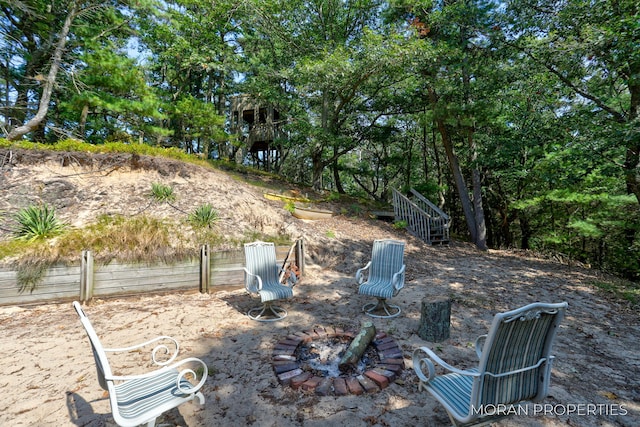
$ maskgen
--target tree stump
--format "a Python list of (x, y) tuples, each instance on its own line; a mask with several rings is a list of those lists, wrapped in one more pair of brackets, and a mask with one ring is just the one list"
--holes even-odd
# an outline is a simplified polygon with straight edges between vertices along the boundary
[(376, 334), (376, 329), (372, 322), (365, 322), (362, 326), (360, 331), (353, 340), (339, 362), (339, 370), (342, 372), (347, 372), (356, 368), (358, 363), (368, 346), (374, 338)]
[(449, 338), (450, 326), (451, 300), (442, 298), (434, 300), (426, 297), (421, 300), (421, 317), (418, 331), (418, 335), (423, 339), (430, 342), (440, 342)]

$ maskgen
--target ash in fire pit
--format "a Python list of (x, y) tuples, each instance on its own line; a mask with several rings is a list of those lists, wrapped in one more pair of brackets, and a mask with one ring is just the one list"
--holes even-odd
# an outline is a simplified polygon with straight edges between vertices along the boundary
[(404, 367), (402, 351), (392, 338), (383, 333), (377, 333), (363, 351), (357, 363), (339, 363), (352, 353), (352, 344), (359, 342), (355, 332), (332, 327), (319, 327), (312, 329), (290, 335), (276, 343), (272, 356), (272, 364), (279, 382), (283, 385), (320, 395), (339, 395), (370, 393), (384, 389), (401, 374)]
[[(303, 371), (313, 372), (313, 374), (322, 377), (336, 377), (345, 376), (345, 372), (341, 371), (339, 366), (341, 359), (344, 355), (351, 341), (348, 337), (338, 337), (329, 339), (313, 341), (307, 344), (300, 344), (295, 352), (295, 356)], [(354, 369), (350, 369), (348, 374), (362, 374), (368, 369), (373, 369), (379, 361), (378, 351), (370, 344)]]

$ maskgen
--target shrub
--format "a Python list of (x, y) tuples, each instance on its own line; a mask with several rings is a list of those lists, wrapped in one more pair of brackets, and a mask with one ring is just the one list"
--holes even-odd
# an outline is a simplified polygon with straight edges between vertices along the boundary
[(396, 229), (399, 230), (403, 230), (407, 228), (408, 226), (408, 222), (404, 220), (398, 220), (400, 221), (395, 221), (392, 226)]
[(284, 209), (289, 212), (292, 213), (295, 211), (295, 205), (293, 201), (287, 201), (284, 205)]
[(211, 227), (219, 218), (219, 213), (215, 210), (211, 204), (203, 204), (195, 209), (189, 216), (189, 222), (193, 225), (197, 227)]
[(175, 201), (176, 197), (171, 186), (169, 186), (159, 183), (152, 183), (151, 196), (154, 200), (160, 202), (171, 202)]
[(65, 229), (66, 225), (59, 221), (56, 216), (54, 208), (46, 204), (38, 206), (31, 206), (21, 209), (16, 215), (16, 220), (18, 223), (15, 233), (18, 238), (29, 240), (43, 239), (60, 234)]

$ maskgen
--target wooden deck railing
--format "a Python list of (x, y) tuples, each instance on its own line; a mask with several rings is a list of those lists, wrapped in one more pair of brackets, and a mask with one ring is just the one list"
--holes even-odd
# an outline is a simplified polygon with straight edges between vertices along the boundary
[(419, 193), (412, 188), (410, 192), (414, 198), (410, 199), (393, 188), (393, 198), (394, 212), (396, 221), (405, 221), (410, 232), (430, 244), (439, 243), (448, 243), (449, 238), (450, 217)]

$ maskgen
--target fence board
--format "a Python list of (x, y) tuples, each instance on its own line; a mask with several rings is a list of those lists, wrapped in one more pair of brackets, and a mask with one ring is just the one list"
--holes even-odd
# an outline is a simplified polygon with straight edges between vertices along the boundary
[[(85, 266), (85, 274), (89, 274), (94, 287), (86, 290), (84, 297), (89, 299), (93, 296), (113, 296), (123, 294), (163, 292), (175, 290), (199, 289), (201, 280), (201, 263), (199, 259), (193, 259), (188, 261), (170, 264), (136, 265), (115, 262), (105, 265), (94, 264), (90, 261), (91, 266)], [(29, 304), (59, 300), (69, 300), (83, 298), (81, 281), (83, 269), (82, 265), (74, 266), (57, 265), (48, 269), (33, 293), (26, 292), (19, 295), (15, 269), (0, 268), (0, 305)], [(244, 250), (209, 252), (209, 256), (204, 258), (210, 260), (210, 282), (209, 290), (215, 291), (216, 286), (224, 287), (244, 284), (243, 268), (245, 263)], [(276, 246), (277, 261), (280, 267), (290, 250), (290, 246)], [(300, 256), (305, 256), (302, 249)]]
[(190, 260), (183, 263), (151, 265), (132, 265), (113, 263), (107, 265), (94, 267), (94, 283), (93, 296), (104, 296), (123, 293), (140, 293), (161, 292), (178, 289), (198, 289), (200, 276), (198, 260)]
[(26, 291), (20, 294), (16, 277), (16, 272), (8, 269), (2, 269), (0, 276), (0, 305), (21, 304), (29, 304), (47, 301), (72, 299), (79, 297), (80, 281), (80, 266), (54, 266), (46, 271), (39, 284), (33, 292)]

